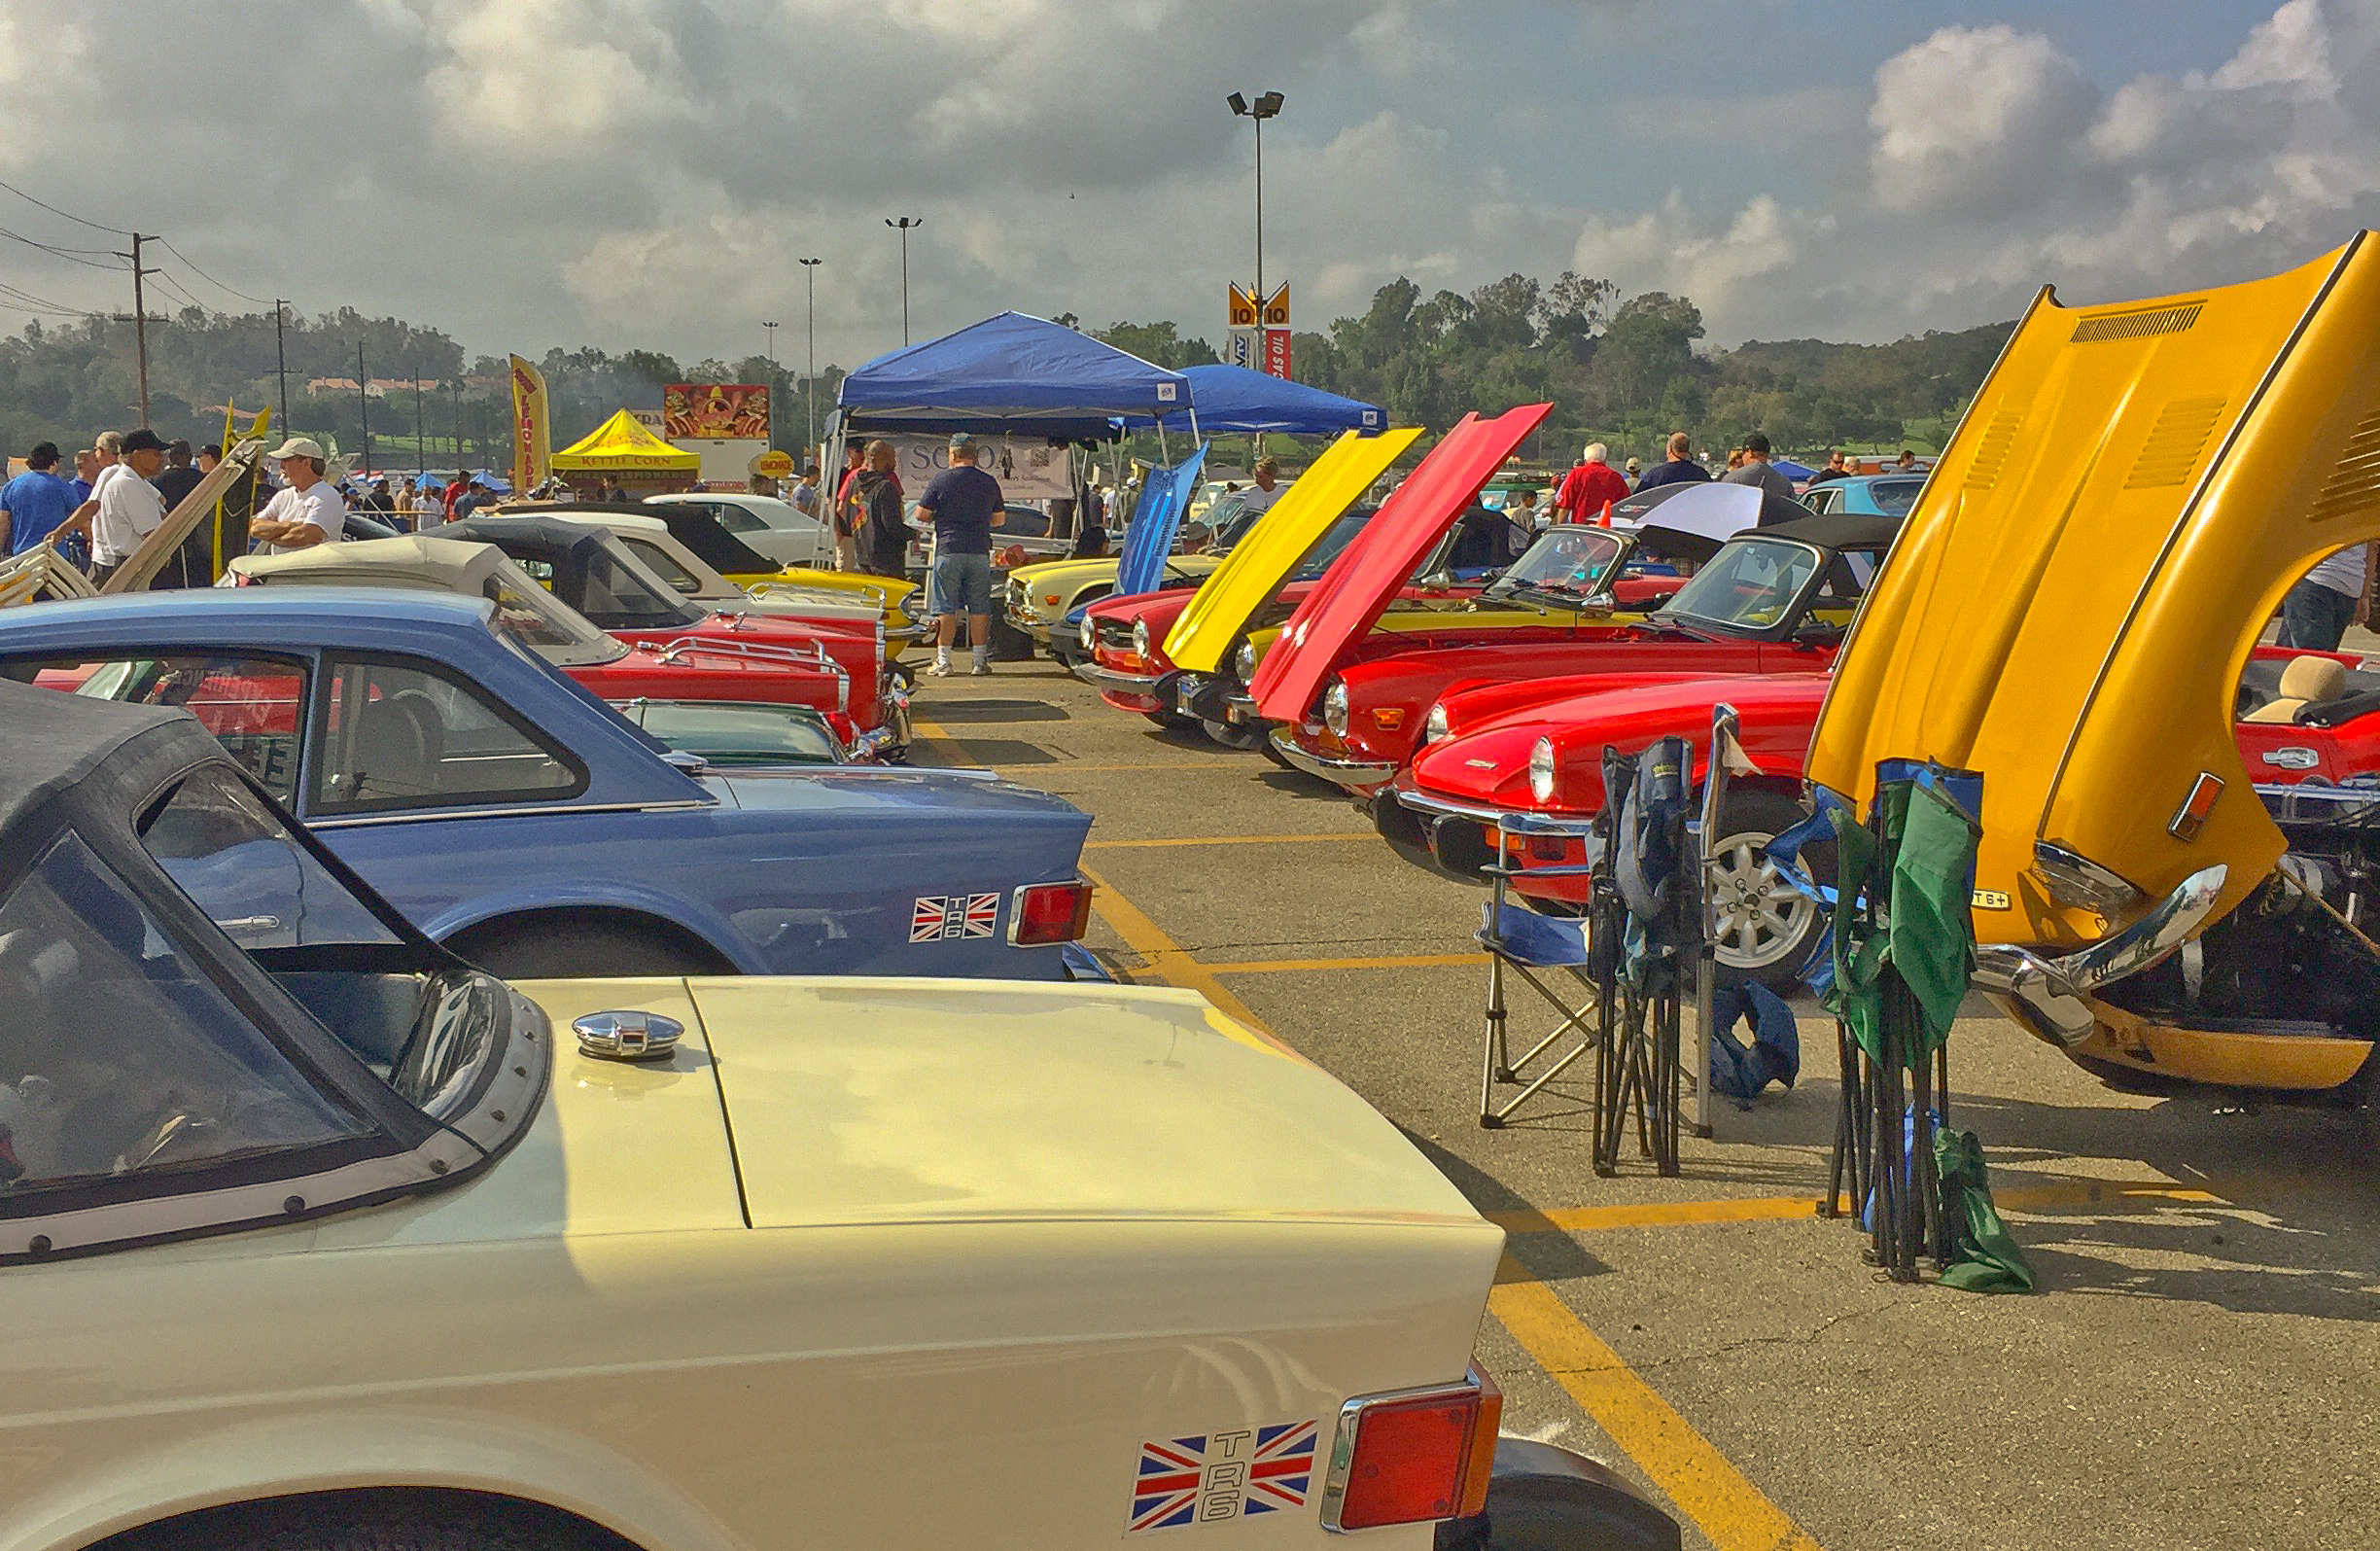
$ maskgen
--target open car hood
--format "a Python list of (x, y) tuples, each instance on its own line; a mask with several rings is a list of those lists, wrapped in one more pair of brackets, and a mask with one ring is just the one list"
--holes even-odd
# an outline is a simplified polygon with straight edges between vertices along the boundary
[(1519, 406), (1489, 420), (1470, 413), (1444, 437), (1336, 560), (1313, 592), (1296, 609), (1275, 648), (1266, 653), (1252, 686), (1261, 714), (1270, 721), (1295, 723), (1308, 716), (1341, 650), (1369, 629), (1412, 576), (1415, 567), (1449, 529), (1491, 475), (1551, 411), (1550, 403)]
[[(1810, 754), (1811, 778), (1866, 806), (1879, 759), (1927, 758), (1982, 772), (1984, 788), (1976, 928), (1984, 942), (2084, 942), (2123, 927), (2202, 867), (2228, 864), (2219, 914), (2259, 884), (2285, 848), (2234, 743), (2232, 694), (2256, 639), (2291, 583), (2323, 554), (2380, 532), (2380, 250), (2366, 233), (2314, 264), (2260, 281), (2121, 304), (2068, 309), (2046, 287), (2026, 313), (1926, 485), (1838, 662)], [(2037, 841), (2060, 845), (2126, 879), (2143, 897), (2111, 918), (2055, 904), (2034, 864)], [(2196, 830), (2176, 820), (2204, 777), (2223, 784)]]
[(1209, 576), (1164, 640), (1164, 653), (1172, 664), (1201, 673), (1216, 672), (1251, 619), (1339, 519), (1422, 433), (1418, 427), (1385, 431), (1371, 437), (1347, 432), (1297, 478)]

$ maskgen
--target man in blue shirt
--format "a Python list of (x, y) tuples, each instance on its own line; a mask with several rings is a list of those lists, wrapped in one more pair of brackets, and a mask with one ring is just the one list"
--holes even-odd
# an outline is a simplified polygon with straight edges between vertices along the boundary
[(952, 436), (949, 451), (950, 468), (930, 480), (919, 501), (919, 515), (931, 523), (934, 534), (934, 559), (929, 578), (929, 608), (936, 617), (937, 651), (929, 675), (946, 677), (951, 671), (951, 652), (962, 613), (969, 623), (973, 675), (988, 675), (992, 603), (991, 530), (1004, 523), (1004, 497), (997, 478), (976, 467), (977, 448), (972, 437), (962, 432)]
[(34, 446), (26, 457), (27, 472), (0, 485), (0, 551), (12, 556), (25, 552), (45, 541), (79, 506), (71, 486), (54, 474), (60, 455), (54, 443), (44, 441)]
[(1646, 472), (1635, 487), (1638, 492), (1676, 482), (1708, 482), (1712, 476), (1704, 467), (1693, 459), (1691, 453), (1691, 439), (1687, 433), (1681, 431), (1672, 434), (1667, 441), (1665, 461)]

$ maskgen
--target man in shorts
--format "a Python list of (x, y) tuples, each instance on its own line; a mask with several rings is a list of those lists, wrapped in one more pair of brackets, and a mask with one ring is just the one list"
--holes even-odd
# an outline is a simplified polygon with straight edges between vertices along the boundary
[(962, 432), (951, 437), (948, 469), (934, 477), (919, 500), (919, 515), (933, 526), (934, 557), (929, 579), (929, 608), (936, 617), (937, 649), (930, 675), (946, 676), (952, 671), (951, 652), (962, 613), (969, 626), (973, 675), (988, 675), (992, 602), (991, 530), (1004, 523), (1004, 497), (997, 478), (977, 467), (977, 447), (972, 437)]

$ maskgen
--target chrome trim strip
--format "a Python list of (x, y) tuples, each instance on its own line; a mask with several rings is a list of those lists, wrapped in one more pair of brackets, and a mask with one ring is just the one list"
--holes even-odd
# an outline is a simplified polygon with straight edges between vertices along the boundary
[(1285, 730), (1276, 730), (1271, 735), (1272, 746), (1294, 767), (1303, 772), (1354, 791), (1367, 792), (1392, 778), (1399, 766), (1389, 761), (1335, 759), (1313, 754), (1297, 745)]
[(1475, 1367), (1459, 1383), (1410, 1388), (1347, 1397), (1339, 1409), (1320, 1497), (1322, 1528), (1333, 1533), (1360, 1533), (1340, 1528), (1362, 1417), (1370, 1407), (1419, 1400), (1480, 1396), (1483, 1389)]
[(2064, 1045), (2072, 1046), (2090, 1037), (2098, 1018), (2082, 999), (2110, 984), (2154, 967), (2195, 934), (2212, 912), (2227, 877), (2227, 866), (2219, 864), (2193, 873), (2131, 927), (2097, 943), (2052, 959), (2019, 944), (1977, 944), (1974, 982), (1978, 988), (2007, 995), (2024, 1003)]
[(716, 799), (703, 798), (662, 802), (631, 803), (565, 804), (530, 807), (430, 809), (396, 813), (319, 818), (309, 817), (304, 821), (309, 829), (316, 830), (444, 820), (517, 817), (540, 817), (556, 814), (678, 811), (718, 806)]

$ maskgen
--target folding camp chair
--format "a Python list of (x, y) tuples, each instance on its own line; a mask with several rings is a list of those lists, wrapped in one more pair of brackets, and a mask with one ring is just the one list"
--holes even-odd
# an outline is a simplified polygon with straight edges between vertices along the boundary
[[(1497, 862), (1482, 869), (1492, 882), (1477, 941), (1490, 955), (1479, 1122), (1483, 1128), (1503, 1128), (1515, 1111), (1591, 1049), (1596, 1041), (1597, 991), (1586, 920), (1549, 916), (1507, 899), (1508, 881), (1520, 871), (1504, 864), (1504, 830), (1498, 828)], [(1505, 989), (1508, 974), (1522, 980), (1560, 1015), (1560, 1021), (1516, 1059), (1511, 1053)], [(1534, 878), (1592, 875), (1592, 865), (1555, 865), (1527, 869)], [(1567, 1037), (1570, 1040), (1533, 1077), (1524, 1075)], [(1498, 1085), (1522, 1084), (1520, 1091), (1498, 1105), (1494, 1098)], [(1566, 985), (1585, 997), (1583, 1003), (1563, 993)]]

